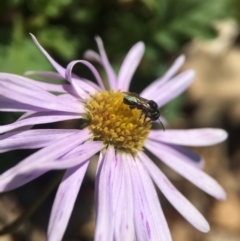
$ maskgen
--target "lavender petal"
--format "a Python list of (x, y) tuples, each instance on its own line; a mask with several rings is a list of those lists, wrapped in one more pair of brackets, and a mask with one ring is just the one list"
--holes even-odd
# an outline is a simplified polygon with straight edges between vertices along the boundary
[(20, 81), (23, 79), (16, 76), (10, 75), (2, 78), (0, 74), (0, 80), (1, 96), (5, 97), (5, 98), (14, 100), (24, 104), (35, 106), (38, 108), (42, 108), (48, 110), (52, 110), (72, 112), (76, 113), (79, 112), (79, 106), (77, 103), (67, 102), (62, 101), (54, 95), (27, 81)]
[(219, 200), (223, 200), (226, 198), (226, 194), (222, 187), (212, 178), (201, 170), (193, 166), (186, 162), (185, 162), (181, 160), (187, 158), (179, 152), (175, 148), (171, 146), (158, 143), (148, 140), (145, 143), (146, 148), (149, 150), (160, 159), (167, 165), (205, 192)]
[(171, 100), (178, 96), (188, 88), (192, 83), (194, 79), (195, 73), (191, 69), (180, 74), (175, 77), (170, 81), (164, 84), (164, 85), (157, 89), (155, 89), (155, 91), (152, 95), (151, 99), (153, 99), (159, 106), (160, 107), (162, 106)]
[(22, 149), (28, 149), (41, 148), (49, 145), (55, 141), (65, 137), (71, 134), (76, 133), (79, 131), (77, 130), (69, 130), (71, 129), (66, 130), (62, 129), (63, 130), (53, 129), (41, 129), (39, 130), (15, 131), (6, 134), (0, 135), (0, 153), (6, 152), (11, 150)]
[[(204, 160), (199, 154), (184, 147), (169, 144), (169, 146), (171, 146), (177, 151), (176, 155), (183, 161), (195, 167), (196, 168), (203, 169), (204, 167), (205, 162)], [(150, 141), (152, 141), (156, 144), (160, 142), (155, 140), (156, 139), (149, 138)], [(152, 130), (151, 131), (152, 133)], [(161, 145), (161, 142), (160, 143)]]
[(145, 98), (150, 99), (152, 99), (152, 95), (155, 93), (156, 89), (157, 89), (171, 79), (177, 72), (183, 64), (185, 61), (185, 57), (186, 56), (182, 55), (175, 60), (173, 64), (169, 69), (163, 76), (159, 78), (149, 85), (142, 91), (140, 95)]
[(39, 167), (41, 163), (46, 163), (49, 161), (55, 160), (59, 158), (79, 145), (90, 137), (90, 134), (87, 128), (76, 133), (72, 134), (53, 143), (53, 144), (46, 147), (28, 157), (15, 166), (8, 170), (0, 176), (0, 192), (9, 191), (16, 188), (21, 186), (34, 179), (46, 172), (46, 167), (44, 170)]
[[(33, 40), (37, 46), (40, 50), (45, 56), (56, 70), (60, 75), (64, 80), (66, 76), (66, 69), (64, 68), (55, 61), (46, 51), (39, 43), (35, 37), (34, 35), (30, 34)], [(100, 77), (95, 69), (89, 62), (85, 61), (83, 61), (83, 64), (87, 65), (88, 68), (90, 68), (96, 78), (99, 83), (100, 87), (103, 87), (103, 85)], [(94, 84), (84, 83), (85, 82), (79, 79), (78, 81), (81, 86), (82, 84), (83, 89), (87, 90), (88, 89), (92, 89), (90, 88), (94, 86)], [(75, 82), (77, 82), (76, 79)], [(96, 87), (95, 89), (97, 89)]]
[(68, 155), (63, 157), (56, 160), (51, 160), (46, 163), (42, 163), (36, 164), (35, 168), (42, 169), (40, 170), (50, 169), (54, 170), (71, 168), (79, 164), (81, 164), (103, 149), (104, 145), (101, 141), (97, 141), (93, 142), (86, 142), (78, 147), (77, 146), (78, 152), (69, 156)]
[(25, 118), (17, 121), (13, 123), (6, 125), (4, 125), (0, 126), (0, 133), (2, 133), (24, 126), (40, 124), (51, 123), (60, 121), (73, 119), (77, 119), (81, 118), (81, 115), (72, 113), (68, 113), (53, 111), (49, 112), (42, 112), (32, 113)]
[(82, 89), (81, 85), (80, 85), (76, 82), (74, 78), (72, 78), (72, 69), (77, 62), (78, 64), (78, 61), (73, 61), (69, 63), (66, 69), (66, 78), (71, 84), (73, 86), (74, 90), (77, 95), (78, 96), (83, 98), (87, 98), (87, 93)]
[[(115, 73), (112, 67), (109, 62), (108, 58), (105, 51), (103, 43), (100, 37), (96, 37), (95, 39), (97, 43), (100, 54), (102, 66), (103, 66), (106, 72), (108, 79), (110, 87), (110, 89), (117, 90), (117, 78)], [(95, 57), (96, 59), (96, 56)]]
[[(33, 85), (35, 85), (41, 88), (42, 89), (50, 91), (59, 92), (65, 93), (66, 91), (64, 87), (64, 86), (68, 86), (72, 87), (70, 85), (66, 85), (56, 84), (48, 83), (31, 79), (27, 77), (23, 76), (16, 75), (14, 74), (4, 73), (0, 73), (0, 78), (5, 78), (18, 79), (20, 81), (29, 83)], [(30, 73), (32, 72), (30, 71), (29, 71)]]
[(139, 42), (133, 46), (130, 50), (125, 58), (119, 71), (117, 83), (118, 84), (117, 89), (121, 89), (123, 91), (127, 91), (129, 90), (130, 82), (135, 71), (138, 66), (140, 61), (141, 61), (145, 48), (144, 44), (143, 42)]
[(64, 79), (65, 77), (65, 69), (54, 60), (47, 52), (39, 43), (34, 35), (30, 33), (31, 36), (34, 42), (39, 49), (45, 56), (56, 70)]
[(151, 139), (157, 141), (164, 142), (170, 144), (182, 145), (191, 146), (206, 146), (218, 144), (226, 139), (228, 135), (227, 132), (221, 129), (213, 128), (201, 128), (203, 129), (199, 129), (177, 130), (168, 130), (164, 132), (165, 131), (152, 130), (149, 135), (149, 139)]
[(0, 96), (0, 111), (7, 112), (19, 112), (36, 111), (42, 111), (46, 110), (40, 107), (33, 106), (28, 104), (20, 103), (17, 101), (12, 100), (4, 97), (2, 96)]
[[(57, 84), (45, 83), (41, 81), (40, 81), (36, 83), (38, 84), (37, 85), (46, 90), (56, 92), (64, 93), (69, 92), (67, 93), (73, 94), (74, 92), (73, 87), (69, 84)], [(90, 81), (82, 78), (80, 78), (72, 74), (72, 77), (74, 80), (84, 91), (89, 92), (93, 92), (100, 89), (97, 85)], [(60, 74), (56, 72), (44, 71), (28, 71), (24, 73), (26, 74), (24, 75), (34, 75), (47, 78), (54, 79), (63, 79), (63, 78)]]
[(135, 236), (134, 223), (134, 213), (133, 192), (132, 188), (130, 172), (128, 166), (126, 166), (126, 158), (125, 154), (121, 153), (117, 153), (118, 165), (118, 171), (116, 176), (114, 173), (114, 184), (117, 183), (113, 187), (113, 192), (112, 199), (116, 201), (116, 207), (114, 213), (114, 241), (120, 241), (124, 240), (127, 241), (133, 241)]
[(72, 61), (68, 64), (66, 72), (65, 71), (65, 76), (67, 80), (71, 83), (72, 83), (72, 79), (71, 74), (72, 69), (75, 64), (80, 63), (84, 65), (89, 68), (96, 79), (98, 83), (101, 88), (102, 89), (104, 90), (105, 88), (102, 80), (98, 72), (94, 66), (89, 62), (84, 60), (74, 60), (76, 61)]
[(102, 61), (100, 55), (96, 52), (92, 50), (86, 50), (84, 54), (84, 59), (88, 60), (89, 61), (96, 62), (102, 65)]
[(169, 201), (178, 211), (183, 217), (191, 223), (194, 227), (203, 232), (208, 232), (210, 229), (209, 225), (205, 219), (193, 205), (178, 191), (156, 165), (143, 153), (139, 153), (140, 158), (142, 162), (147, 169), (149, 173), (158, 187), (161, 191), (166, 197)]
[(145, 169), (141, 163), (138, 158), (132, 158), (127, 160), (128, 161), (132, 178), (132, 182), (134, 197), (135, 209), (134, 216), (135, 225), (137, 240), (142, 241), (151, 240), (158, 241), (172, 241), (171, 237), (170, 232), (163, 213), (160, 204), (157, 194), (151, 179)]
[(96, 227), (94, 240), (96, 241), (111, 240), (113, 239), (113, 230), (112, 211), (111, 194), (110, 196), (109, 189), (110, 189), (112, 185), (112, 181), (113, 177), (111, 171), (111, 163), (115, 158), (115, 152), (113, 147), (112, 146), (108, 146), (106, 153), (103, 157), (101, 166), (98, 170), (97, 176), (98, 176), (97, 182), (96, 184), (98, 192), (97, 197), (97, 203), (96, 210), (97, 208), (96, 221)]
[(67, 170), (59, 187), (55, 198), (50, 217), (48, 228), (47, 236), (49, 241), (62, 240), (63, 235), (65, 231), (70, 217), (74, 206), (75, 201), (82, 183), (83, 179), (89, 163), (89, 161), (81, 165), (79, 165), (68, 170)]

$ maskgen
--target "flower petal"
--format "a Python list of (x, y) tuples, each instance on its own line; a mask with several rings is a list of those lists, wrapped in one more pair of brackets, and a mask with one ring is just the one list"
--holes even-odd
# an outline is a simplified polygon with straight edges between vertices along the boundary
[(210, 195), (216, 198), (216, 199), (223, 200), (226, 198), (226, 194), (222, 187), (212, 178), (205, 173), (199, 169), (198, 169), (186, 162), (182, 161), (182, 159), (186, 159), (186, 156), (185, 156), (172, 146), (161, 144), (148, 140), (145, 142), (145, 146), (155, 155), (159, 158), (167, 165), (201, 189)]
[(154, 94), (156, 90), (157, 89), (171, 79), (179, 70), (185, 61), (185, 57), (186, 56), (182, 55), (175, 60), (173, 64), (165, 74), (161, 77), (156, 80), (143, 90), (140, 95), (145, 98), (150, 99), (151, 99)]
[(42, 89), (34, 84), (27, 81), (20, 81), (24, 78), (20, 78), (16, 74), (15, 76), (10, 74), (3, 77), (0, 73), (0, 80), (1, 96), (5, 97), (5, 98), (14, 100), (27, 105), (36, 106), (37, 108), (41, 108), (47, 110), (52, 110), (72, 112), (76, 113), (79, 112), (79, 105), (76, 103), (68, 101), (62, 101), (54, 95)]
[(149, 134), (149, 139), (155, 140), (156, 141), (165, 142), (169, 144), (183, 145), (190, 146), (205, 146), (214, 145), (224, 141), (227, 137), (228, 135), (226, 131), (221, 129), (213, 128), (199, 128), (199, 129), (177, 130), (170, 130), (164, 131), (152, 130)]
[(38, 107), (22, 103), (20, 103), (17, 101), (6, 98), (2, 96), (0, 96), (0, 111), (7, 112), (19, 112), (36, 111), (44, 111), (45, 109)]
[(135, 210), (134, 215), (136, 216), (134, 217), (137, 240), (142, 241), (151, 240), (158, 241), (172, 241), (171, 237), (170, 232), (160, 205), (160, 201), (159, 200), (155, 189), (151, 179), (143, 166), (136, 156), (135, 161), (132, 157), (127, 159), (128, 161), (132, 178), (132, 183), (134, 196)]
[[(155, 226), (158, 232), (158, 237), (162, 240), (166, 241), (167, 240), (172, 240), (169, 228), (160, 204), (160, 201), (156, 192), (156, 190), (151, 179), (146, 170), (146, 169), (139, 160), (138, 156), (135, 160), (137, 159), (136, 163), (137, 165), (139, 174), (149, 203), (150, 210), (152, 214), (155, 224)], [(154, 237), (153, 240), (157, 240)]]
[(111, 195), (109, 191), (112, 185), (112, 181), (113, 177), (111, 171), (111, 163), (115, 158), (115, 152), (113, 147), (112, 146), (108, 146), (106, 153), (101, 161), (100, 165), (101, 165), (98, 169), (97, 178), (97, 182), (96, 184), (98, 193), (96, 199), (97, 197), (97, 204), (96, 208), (97, 212), (96, 217), (96, 225), (95, 236), (94, 240), (96, 241), (111, 240), (113, 239), (113, 227), (112, 212), (112, 208)]
[(98, 62), (96, 63), (102, 64), (102, 61), (100, 55), (96, 52), (92, 50), (88, 50), (86, 51), (85, 51), (84, 55), (84, 59), (88, 60), (89, 61)]
[(139, 42), (133, 46), (130, 50), (125, 58), (119, 71), (118, 78), (118, 83), (117, 89), (121, 89), (123, 91), (127, 91), (129, 90), (130, 82), (135, 71), (138, 66), (140, 61), (141, 61), (145, 48), (144, 44), (143, 42)]
[(15, 131), (6, 134), (0, 135), (0, 153), (6, 152), (11, 150), (22, 149), (26, 149), (41, 148), (46, 146), (49, 145), (55, 141), (65, 137), (71, 134), (76, 133), (79, 131), (77, 130), (69, 130), (71, 129), (66, 130), (62, 129), (63, 130), (53, 129), (41, 129), (39, 130)]
[[(24, 126), (14, 129), (13, 132), (16, 131), (25, 131), (29, 130), (34, 126), (32, 125), (26, 125), (28, 126)], [(35, 112), (29, 112), (31, 111), (27, 112), (20, 116), (17, 120), (17, 121), (28, 117), (29, 116)], [(10, 132), (12, 132), (11, 130)]]
[(86, 142), (77, 147), (78, 151), (75, 153), (68, 156), (67, 154), (65, 158), (65, 156), (56, 160), (51, 160), (46, 163), (40, 163), (35, 165), (34, 168), (37, 168), (43, 170), (48, 169), (46, 170), (52, 169), (50, 170), (66, 169), (71, 168), (79, 164), (81, 164), (103, 149), (104, 147), (103, 143), (100, 141), (95, 141), (93, 142)]
[[(59, 84), (45, 83), (41, 81), (34, 81), (37, 82), (37, 85), (46, 90), (51, 91), (57, 92), (61, 92), (66, 93), (64, 92), (74, 93), (74, 91), (71, 85), (69, 84)], [(83, 78), (80, 78), (72, 74), (72, 77), (76, 83), (77, 84), (85, 91), (88, 92), (95, 92), (95, 90), (100, 90), (100, 89), (96, 84), (91, 81), (87, 80)], [(46, 71), (29, 71), (25, 72), (25, 75), (34, 75), (51, 79), (63, 79), (63, 78), (60, 74), (56, 72)]]
[(44, 148), (28, 157), (12, 168), (8, 170), (0, 176), (0, 192), (9, 191), (16, 188), (21, 186), (43, 174), (49, 170), (43, 169), (38, 169), (39, 165), (44, 162), (47, 163), (47, 161), (55, 160), (59, 158), (80, 144), (85, 141), (91, 136), (87, 128), (76, 133), (70, 135), (55, 142), (51, 145)]
[(31, 36), (34, 42), (39, 49), (45, 56), (56, 70), (64, 79), (65, 77), (65, 68), (64, 68), (55, 61), (47, 52), (39, 43), (34, 35), (30, 33)]
[(89, 62), (84, 60), (74, 60), (76, 61), (72, 61), (68, 64), (65, 75), (66, 78), (71, 84), (74, 83), (75, 79), (73, 78), (72, 77), (72, 68), (73, 68), (75, 64), (79, 63), (84, 65), (89, 68), (96, 79), (96, 80), (101, 88), (101, 89), (105, 89), (103, 82), (98, 72), (94, 66)]
[[(69, 84), (56, 84), (40, 81), (34, 80), (24, 76), (20, 76), (12, 74), (0, 73), (0, 77), (6, 78), (11, 77), (13, 80), (13, 78), (17, 78), (19, 80), (35, 85), (39, 87), (44, 90), (55, 92), (63, 93), (67, 93), (65, 92), (72, 94), (74, 93), (73, 87)], [(41, 77), (47, 77), (48, 73), (41, 71), (42, 72), (29, 71), (24, 74), (35, 74)], [(57, 77), (57, 76), (63, 80), (64, 79), (59, 73), (53, 72), (49, 72), (53, 74), (51, 75), (56, 75), (56, 79)]]
[(77, 102), (79, 105), (79, 103), (83, 104), (84, 102), (85, 101), (80, 98), (70, 94), (66, 93), (67, 94), (62, 94), (57, 96), (57, 97), (63, 99), (61, 100), (65, 100), (73, 102)]
[(118, 161), (117, 163), (119, 171), (114, 175), (114, 180), (116, 184), (114, 182), (113, 188), (113, 192), (112, 199), (116, 201), (115, 215), (114, 220), (114, 241), (133, 241), (135, 236), (134, 223), (133, 197), (133, 193), (131, 181), (131, 177), (129, 169), (126, 163), (126, 156), (122, 153), (117, 153), (117, 157)]
[[(88, 95), (82, 87), (82, 86), (86, 85), (88, 86), (88, 84), (87, 84), (82, 81), (83, 83), (82, 85), (78, 82), (77, 81), (76, 79), (72, 77), (72, 70), (73, 66), (79, 61), (73, 61), (69, 63), (66, 70), (66, 79), (70, 82), (73, 87), (75, 92), (77, 95), (78, 96), (82, 98), (87, 98), (88, 96)], [(89, 87), (91, 87), (90, 85)], [(92, 90), (91, 92), (93, 92)]]
[(6, 125), (4, 125), (0, 126), (0, 134), (23, 126), (41, 124), (58, 122), (59, 121), (74, 119), (78, 119), (82, 117), (78, 114), (52, 111), (50, 112), (41, 112), (33, 113), (29, 115), (25, 118), (20, 120), (17, 120), (16, 122)]
[[(100, 37), (96, 37), (95, 39), (97, 43), (100, 54), (101, 59), (101, 63), (105, 70), (107, 75), (110, 87), (110, 89), (117, 90), (117, 78), (115, 73), (112, 67), (109, 62), (108, 58), (105, 51), (103, 43)], [(96, 56), (95, 57), (96, 59)]]
[[(66, 69), (64, 68), (53, 59), (47, 52), (39, 43), (33, 34), (30, 34), (34, 42), (41, 51), (49, 61), (56, 70), (62, 77), (64, 79), (65, 79), (66, 73)], [(101, 79), (101, 77), (99, 81), (99, 77), (96, 77), (98, 74), (94, 67), (88, 62), (83, 60), (86, 66), (91, 69), (94, 75), (99, 82), (100, 88), (103, 85)], [(86, 83), (82, 82), (84, 81), (79, 80), (80, 84), (82, 84), (84, 89), (84, 86), (86, 86)]]
[[(179, 146), (175, 145), (168, 145), (171, 146), (177, 151), (176, 155), (183, 161), (195, 167), (196, 168), (203, 169), (205, 164), (205, 162), (204, 160), (199, 154), (184, 147)], [(158, 141), (151, 139), (149, 139), (155, 143), (159, 143)]]
[(122, 187), (123, 171), (122, 155), (118, 153), (117, 152), (115, 156), (112, 160), (110, 164), (112, 183), (111, 181), (111, 185), (109, 188), (109, 192), (111, 196), (112, 208), (113, 212), (113, 216), (115, 216), (115, 212), (117, 211), (116, 205), (117, 207), (119, 200), (119, 191), (121, 188)]
[[(73, 94), (75, 92), (70, 84), (56, 84), (40, 81), (36, 81), (34, 80), (31, 82), (43, 89), (49, 91), (59, 93), (69, 93)], [(25, 75), (33, 75), (35, 76), (42, 77), (50, 79), (62, 80), (64, 79), (60, 74), (56, 72), (46, 71), (28, 71), (23, 74)]]
[(35, 163), (35, 165), (28, 168), (24, 169), (24, 173), (28, 172), (29, 174), (32, 170), (34, 173), (36, 169), (40, 171), (41, 170), (45, 171), (52, 170), (58, 170), (71, 168), (78, 165), (83, 163), (88, 159), (90, 158), (98, 152), (102, 150), (104, 146), (102, 142), (100, 141), (95, 141), (93, 142), (86, 142), (77, 147), (77, 153), (73, 148), (74, 154), (72, 152), (71, 155), (67, 155), (63, 157), (53, 160), (48, 160), (48, 162), (41, 162)]
[(51, 71), (27, 71), (23, 74), (26, 75), (34, 75), (43, 77), (56, 80), (63, 80), (63, 78), (59, 73)]
[(208, 222), (205, 219), (193, 205), (178, 191), (156, 165), (143, 153), (139, 153), (140, 158), (142, 162), (147, 169), (149, 173), (161, 191), (166, 197), (169, 201), (178, 211), (183, 217), (191, 223), (194, 227), (203, 232), (208, 232), (210, 229)]
[(194, 79), (195, 73), (194, 71), (190, 70), (189, 70), (180, 74), (175, 77), (170, 81), (166, 83), (162, 86), (160, 88), (156, 89), (154, 95), (153, 93), (151, 99), (153, 99), (159, 106), (160, 107), (162, 106), (171, 100), (178, 96), (188, 88), (192, 83)]
[(53, 207), (51, 211), (50, 221), (49, 222), (47, 236), (49, 241), (62, 240), (63, 235), (65, 231), (70, 217), (74, 206), (75, 201), (77, 196), (85, 174), (89, 163), (89, 160), (83, 164), (77, 166), (67, 170), (59, 186), (54, 202)]

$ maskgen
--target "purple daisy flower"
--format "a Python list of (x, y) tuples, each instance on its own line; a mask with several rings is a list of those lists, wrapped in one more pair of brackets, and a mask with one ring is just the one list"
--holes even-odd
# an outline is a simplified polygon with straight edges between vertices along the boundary
[[(117, 76), (109, 63), (101, 38), (96, 38), (100, 54), (90, 50), (86, 52), (85, 57), (101, 64), (107, 73), (109, 88), (105, 87), (100, 76), (92, 64), (85, 60), (71, 61), (65, 69), (54, 61), (32, 35), (34, 42), (58, 72), (27, 72), (48, 78), (66, 79), (69, 84), (51, 84), (8, 73), (0, 73), (0, 111), (25, 112), (16, 122), (0, 127), (0, 152), (5, 152), (16, 149), (42, 148), (12, 168), (8, 170), (0, 176), (0, 192), (9, 191), (19, 187), (50, 170), (57, 169), (67, 169), (59, 186), (51, 213), (48, 229), (47, 241), (60, 241), (65, 231), (79, 190), (91, 157), (100, 152), (96, 176), (95, 200), (96, 206), (96, 222), (95, 241), (129, 240), (148, 241), (171, 241), (171, 236), (153, 182), (154, 182), (169, 201), (180, 213), (187, 220), (200, 231), (205, 232), (209, 231), (209, 224), (197, 210), (171, 183), (156, 165), (144, 152), (145, 147), (159, 159), (208, 194), (220, 200), (224, 200), (226, 195), (221, 186), (213, 179), (202, 171), (203, 161), (199, 155), (182, 146), (207, 146), (216, 144), (225, 140), (228, 134), (223, 130), (210, 128), (183, 130), (151, 130), (151, 121), (141, 109), (124, 103), (131, 79), (144, 53), (144, 44), (140, 42), (134, 45), (125, 58)], [(192, 83), (195, 71), (189, 70), (176, 75), (184, 61), (184, 57), (180, 56), (166, 74), (152, 83), (139, 95), (143, 98), (155, 101), (160, 107), (180, 94)], [(32, 125), (62, 121), (72, 119), (85, 119), (88, 127), (76, 129), (31, 129)], [(87, 66), (92, 72), (98, 84), (72, 74), (72, 69), (77, 62)], [(56, 96), (50, 92), (56, 92), (61, 94)]]

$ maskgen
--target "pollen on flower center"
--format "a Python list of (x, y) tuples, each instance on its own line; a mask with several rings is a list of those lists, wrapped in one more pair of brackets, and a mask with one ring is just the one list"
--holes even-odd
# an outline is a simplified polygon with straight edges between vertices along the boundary
[(143, 143), (147, 136), (151, 127), (151, 124), (144, 124), (144, 115), (141, 115), (142, 111), (136, 108), (132, 109), (127, 105), (123, 103), (124, 96), (122, 92), (118, 91), (117, 92), (111, 91), (102, 91), (104, 92), (99, 92), (91, 96), (91, 97), (86, 103), (85, 107), (90, 120), (88, 127), (92, 132), (94, 136), (94, 139), (101, 140), (108, 145), (113, 145), (117, 149), (134, 154), (138, 151), (142, 150)]

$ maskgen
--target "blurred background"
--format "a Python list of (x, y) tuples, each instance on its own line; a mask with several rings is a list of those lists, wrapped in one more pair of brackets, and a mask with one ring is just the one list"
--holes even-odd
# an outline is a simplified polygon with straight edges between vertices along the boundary
[[(115, 0), (111, 1), (103, 0), (1, 0), (0, 5), (0, 71), (21, 74), (28, 70), (52, 70), (51, 66), (32, 42), (29, 32), (33, 33), (48, 52), (65, 67), (71, 60), (82, 58), (85, 49), (97, 49), (94, 38), (97, 34), (103, 39), (108, 56), (117, 72), (124, 56), (134, 43), (141, 40), (146, 43), (146, 51), (132, 82), (131, 91), (138, 92), (166, 71), (178, 55), (185, 53), (187, 60), (183, 69), (194, 68), (197, 74), (195, 81), (185, 94), (179, 97), (164, 107), (162, 112), (173, 128), (216, 127), (226, 129), (229, 133), (229, 139), (224, 143), (213, 147), (193, 148), (206, 159), (205, 171), (219, 181), (227, 191), (228, 199), (224, 202), (216, 201), (164, 166), (160, 166), (175, 185), (203, 214), (210, 223), (211, 231), (207, 234), (203, 234), (196, 230), (180, 216), (159, 192), (160, 198), (174, 241), (240, 241), (240, 30), (240, 0)], [(51, 172), (12, 192), (0, 194), (0, 230), (25, 213), (24, 217), (19, 228), (0, 236), (0, 241), (44, 241), (51, 208), (56, 188), (51, 191), (38, 209), (29, 215), (29, 210), (44, 195), (47, 187), (62, 174), (57, 172)], [(90, 167), (80, 192), (64, 240), (69, 241), (88, 241), (93, 239), (94, 225), (94, 173)], [(33, 152), (26, 150), (0, 154), (0, 171), (3, 172)], [(16, 120), (19, 114), (0, 113), (0, 124), (6, 124)], [(52, 128), (72, 127), (72, 123), (58, 123), (47, 127)], [(87, 69), (76, 67), (75, 72), (89, 76)]]

